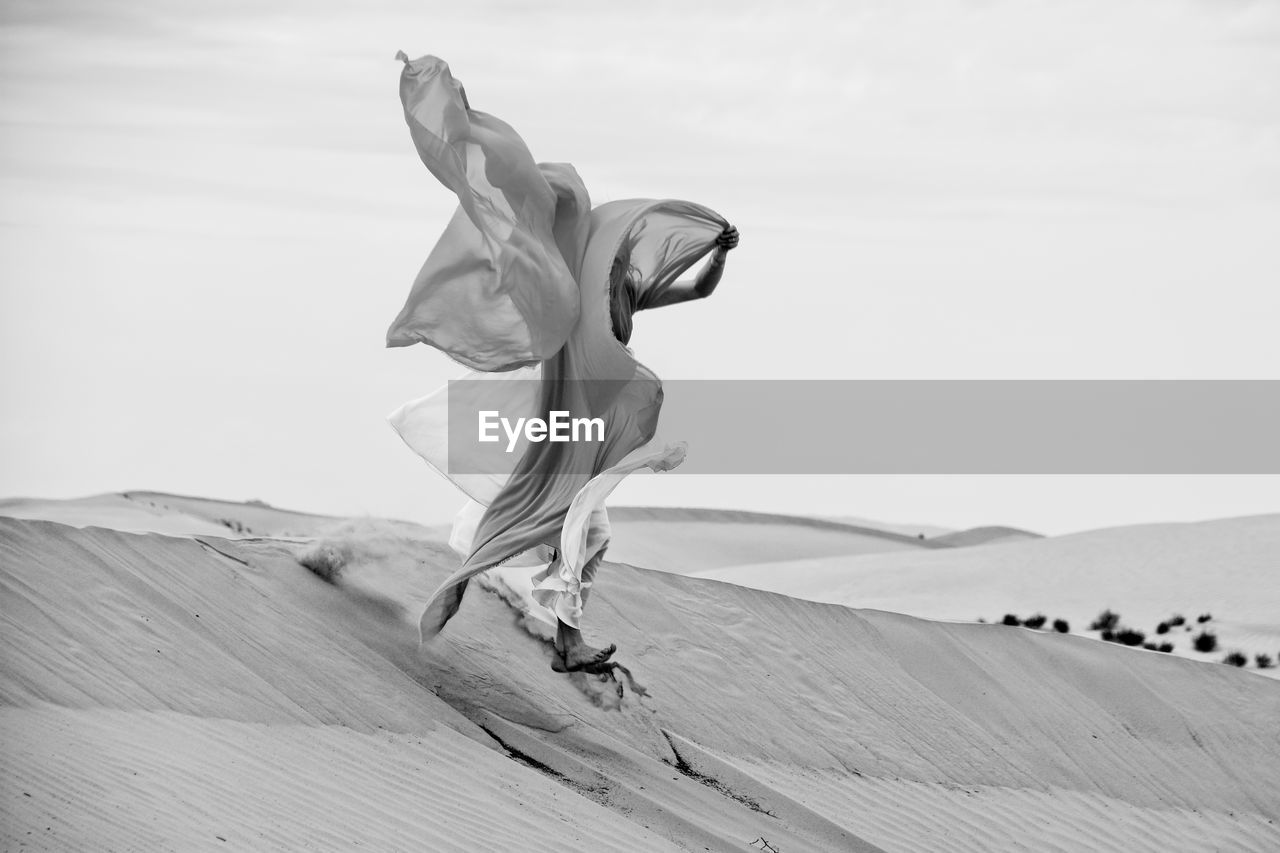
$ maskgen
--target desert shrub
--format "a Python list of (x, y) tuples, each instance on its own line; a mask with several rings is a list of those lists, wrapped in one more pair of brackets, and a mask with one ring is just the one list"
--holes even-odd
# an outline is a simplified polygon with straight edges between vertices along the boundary
[(1212, 619), (1212, 615), (1208, 613), (1203, 613), (1198, 616), (1196, 621), (1200, 624), (1206, 623)]
[(1022, 624), (1020, 618), (1013, 614), (1005, 614), (1002, 620), (1002, 625), (1014, 626), (1018, 626)]
[(1064, 619), (1059, 618), (1054, 620), (1053, 624), (1053, 628), (1057, 633), (1069, 633), (1069, 623)]
[(1160, 622), (1156, 628), (1156, 634), (1161, 635), (1168, 633), (1171, 625), (1167, 622)]
[(1032, 616), (1027, 618), (1023, 623), (1024, 626), (1034, 629), (1041, 629), (1047, 620), (1047, 617), (1041, 613), (1037, 613)]
[(986, 623), (987, 620), (983, 617), (979, 616), (976, 621), (979, 623)]
[(1203, 630), (1193, 638), (1193, 647), (1197, 652), (1207, 653), (1215, 651), (1218, 646), (1218, 641), (1215, 634), (1206, 630)]
[(1271, 668), (1275, 665), (1270, 655), (1263, 653), (1258, 653), (1255, 657), (1256, 666), (1260, 669), (1266, 669)]
[(1167, 624), (1171, 627), (1183, 626), (1186, 621), (1185, 617), (1180, 614), (1175, 614), (1167, 620)]
[(1114, 630), (1119, 624), (1120, 615), (1108, 609), (1100, 613), (1090, 626), (1090, 630), (1101, 631)]
[(1101, 630), (1101, 639), (1108, 642), (1112, 642), (1115, 638), (1115, 634), (1113, 630), (1109, 628)]
[(1143, 643), (1142, 645), (1143, 649), (1155, 651), (1158, 650), (1158, 645), (1154, 642), (1149, 641)]
[(1169, 642), (1161, 642), (1158, 647), (1158, 651), (1166, 653), (1171, 653), (1174, 649), (1173, 643)]
[(1223, 663), (1239, 667), (1244, 667), (1247, 663), (1247, 658), (1241, 651), (1233, 651), (1224, 656)]
[(1128, 646), (1136, 646), (1141, 644), (1145, 639), (1145, 633), (1138, 630), (1126, 627), (1116, 631), (1114, 635), (1115, 641)]

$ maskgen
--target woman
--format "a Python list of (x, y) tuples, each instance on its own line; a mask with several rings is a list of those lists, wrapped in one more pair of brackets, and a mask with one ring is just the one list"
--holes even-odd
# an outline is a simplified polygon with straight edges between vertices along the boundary
[[(702, 205), (676, 200), (633, 199), (592, 206), (585, 187), (571, 165), (535, 163), (520, 137), (503, 121), (473, 108), (445, 62), (430, 56), (411, 61), (402, 54), (400, 95), (415, 148), (434, 176), (458, 196), (459, 208), (417, 276), (407, 302), (388, 333), (388, 347), (427, 342), (476, 372), (468, 380), (402, 407), (390, 419), (407, 443), (472, 499), (459, 516), (451, 542), (465, 560), (434, 594), (419, 622), (423, 641), (435, 636), (458, 609), (470, 576), (528, 553), (552, 560), (536, 578), (535, 597), (557, 613), (557, 670), (604, 666), (614, 647), (594, 649), (582, 642), (580, 612), (609, 538), (603, 500), (626, 475), (641, 468), (668, 470), (683, 460), (684, 446), (658, 442), (655, 430), (662, 400), (660, 381), (628, 349), (634, 312), (705, 297), (714, 291), (738, 234), (720, 215)], [(474, 443), (475, 433), (449, 432), (449, 410), (498, 409), (505, 415), (543, 416), (555, 410), (602, 420), (606, 431), (602, 442), (528, 443), (518, 458)], [(710, 252), (713, 257), (693, 282), (679, 282), (677, 278)]]
[[(577, 576), (580, 601), (575, 602), (572, 594), (553, 582), (559, 572), (556, 561), (535, 578), (534, 597), (554, 612), (557, 619), (556, 650), (559, 658), (552, 663), (555, 671), (574, 671), (599, 666), (609, 659), (616, 650), (616, 645), (610, 644), (604, 648), (595, 648), (584, 642), (580, 626), (581, 613), (608, 543), (608, 517), (601, 505), (593, 513), (589, 523), (591, 529), (603, 543)], [(729, 251), (737, 246), (739, 237), (736, 227), (726, 226), (715, 242), (715, 252), (694, 280), (676, 283), (642, 305), (639, 274), (622, 255), (616, 256), (611, 266), (609, 284), (609, 299), (611, 330), (617, 341), (627, 347), (631, 339), (634, 313), (639, 310), (669, 306), (707, 297), (713, 293), (721, 280)]]

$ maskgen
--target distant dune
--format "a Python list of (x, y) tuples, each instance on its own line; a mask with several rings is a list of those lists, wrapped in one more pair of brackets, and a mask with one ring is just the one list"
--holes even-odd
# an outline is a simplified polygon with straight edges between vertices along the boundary
[(830, 516), (829, 520), (852, 525), (877, 529), (900, 534), (914, 538), (934, 538), (949, 533), (955, 532), (953, 529), (930, 524), (912, 524), (882, 521), (853, 516)]
[[(9, 849), (283, 849), (744, 850), (761, 838), (779, 850), (1274, 850), (1280, 846), (1279, 684), (1236, 669), (1021, 628), (940, 622), (828, 604), (617, 564), (605, 566), (589, 611), (588, 636), (613, 641), (648, 697), (593, 676), (553, 674), (546, 628), (533, 614), (521, 614), (510, 568), (473, 588), (443, 635), (419, 651), (414, 622), (417, 606), (456, 562), (436, 530), (368, 519), (332, 520), (319, 540), (137, 534), (29, 520), (0, 520), (0, 581), (5, 665), (0, 680), (3, 845)], [(1238, 519), (1237, 526), (1163, 532), (1176, 551), (1192, 542), (1224, 559), (1275, 521)], [(1110, 571), (1161, 539), (1138, 530), (1091, 533), (1071, 546), (1084, 560), (1112, 552)], [(1056, 540), (967, 549), (914, 549), (846, 558), (909, 566), (911, 560), (990, 559)], [(296, 555), (316, 547), (342, 554), (331, 584), (300, 566)], [(267, 528), (281, 520), (270, 507), (244, 506), (245, 517)], [(166, 512), (199, 519), (208, 508), (174, 502)], [(799, 538), (800, 525), (755, 526)]]
[(682, 574), (724, 567), (796, 558), (893, 552), (934, 547), (928, 541), (891, 531), (830, 520), (753, 512), (716, 509), (648, 507), (610, 507), (609, 513), (614, 532), (608, 555), (614, 561)]
[[(1280, 514), (1186, 524), (1139, 525), (1047, 538), (1011, 539), (985, 546), (885, 554), (837, 556), (723, 567), (699, 572), (699, 576), (819, 601), (908, 613), (932, 619), (999, 621), (1007, 612), (1024, 618), (1038, 612), (1068, 621), (1075, 633), (1085, 633), (1090, 622), (1106, 607), (1120, 614), (1123, 625), (1145, 631), (1150, 641), (1173, 642), (1176, 654), (1219, 662), (1230, 649), (1248, 653), (1251, 670), (1276, 677), (1280, 669), (1252, 670), (1254, 654), (1280, 655), (1280, 587), (1276, 574), (1280, 561)], [(1209, 655), (1192, 650), (1191, 640), (1204, 627), (1216, 633), (1220, 647)], [(1182, 614), (1189, 622), (1165, 635), (1156, 635), (1157, 624), (1176, 614)], [(1201, 613), (1214, 617), (1202, 627), (1194, 622)]]
[(1021, 541), (1031, 539), (1044, 538), (1039, 534), (1016, 528), (997, 526), (985, 526), (933, 536), (928, 539), (932, 544), (951, 547), (968, 547), (999, 542)]
[[(305, 539), (331, 529), (346, 519), (276, 508), (260, 501), (239, 502), (147, 491), (129, 491), (67, 500), (24, 498), (0, 499), (0, 517), (55, 521), (75, 527), (101, 527), (127, 532), (179, 535), (209, 535), (230, 538), (270, 537)], [(441, 531), (446, 528), (425, 528), (412, 522), (383, 520), (388, 524), (408, 529)]]
[(1010, 527), (984, 527), (925, 535), (926, 530), (942, 531), (925, 525), (898, 526), (860, 520), (825, 519), (709, 508), (611, 507), (609, 511), (615, 534), (609, 552), (611, 560), (681, 574), (695, 574), (724, 568), (778, 563), (808, 559), (953, 548), (1043, 538), (1038, 534)]

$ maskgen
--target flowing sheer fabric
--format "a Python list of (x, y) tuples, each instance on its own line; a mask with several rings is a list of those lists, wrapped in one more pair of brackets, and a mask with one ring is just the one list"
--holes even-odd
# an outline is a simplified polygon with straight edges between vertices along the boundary
[[(539, 600), (570, 599), (558, 612), (581, 613), (582, 569), (608, 545), (608, 523), (602, 509), (607, 494), (628, 474), (643, 467), (666, 471), (683, 460), (684, 446), (654, 441), (662, 397), (660, 382), (612, 334), (609, 312), (609, 273), (614, 258), (622, 254), (638, 272), (637, 308), (642, 310), (711, 249), (727, 222), (712, 210), (689, 202), (645, 199), (612, 202), (592, 209), (585, 186), (570, 165), (535, 164), (519, 135), (502, 121), (470, 108), (464, 92), (443, 61), (431, 56), (411, 61), (406, 61), (399, 88), (412, 138), (424, 163), (459, 199), (460, 207), (428, 258), (388, 336), (388, 346), (427, 342), (476, 371), (498, 372), (493, 381), (466, 383), (467, 404), (500, 410), (505, 418), (561, 412), (604, 420), (603, 442), (527, 443), (520, 454), (500, 454), (480, 447), (466, 452), (485, 456), (465, 461), (450, 455), (447, 430), (449, 397), (446, 388), (393, 412), (391, 423), (409, 445), (485, 511), (476, 522), (474, 508), (461, 516), (453, 541), (466, 555), (462, 566), (436, 592), (420, 620), (423, 640), (435, 636), (457, 609), (470, 576), (526, 552), (558, 557), (541, 577)], [(451, 468), (485, 473), (456, 474)]]
[[(457, 195), (460, 206), (416, 278), (407, 303), (388, 331), (387, 346), (405, 346), (421, 342), (437, 347), (468, 367), (485, 372), (539, 363), (559, 350), (579, 318), (578, 286), (557, 238), (567, 238), (565, 248), (580, 252), (583, 228), (564, 234), (555, 231), (558, 196), (515, 131), (495, 116), (469, 109), (464, 90), (444, 62), (431, 56), (410, 62), (400, 53), (405, 64), (400, 83), (400, 94), (410, 134), (424, 164), (442, 184)], [(564, 176), (581, 187), (576, 173)], [(581, 202), (589, 205), (583, 188)]]

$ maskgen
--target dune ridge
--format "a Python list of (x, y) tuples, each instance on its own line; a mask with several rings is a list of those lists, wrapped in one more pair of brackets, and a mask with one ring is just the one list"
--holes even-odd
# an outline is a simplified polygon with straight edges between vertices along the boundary
[(637, 507), (610, 507), (609, 512), (613, 531), (609, 559), (659, 570), (684, 574), (718, 568), (791, 559), (911, 551), (935, 547), (927, 540), (877, 528), (831, 520), (744, 511), (694, 508)]
[(476, 586), (438, 641), (417, 649), (413, 612), (455, 560), (435, 534), (368, 522), (339, 527), (348, 560), (329, 583), (298, 564), (299, 543), (265, 538), (186, 538), (0, 519), (0, 581), (5, 669), (0, 677), (0, 719), (4, 733), (5, 846), (223, 846), (223, 838), (283, 849), (304, 837), (319, 846), (343, 846), (358, 836), (369, 846), (401, 850), (430, 837), (438, 849), (531, 849), (742, 849), (759, 836), (781, 850), (918, 850), (1081, 849), (1081, 838), (1137, 850), (1210, 849), (1268, 850), (1280, 845), (1279, 684), (1231, 668), (995, 625), (955, 624), (821, 603), (611, 562), (603, 569), (587, 627), (590, 639), (610, 639), (650, 696), (625, 692), (614, 711), (603, 710), (587, 694), (616, 688), (591, 676), (552, 674), (546, 640), (505, 598)]

